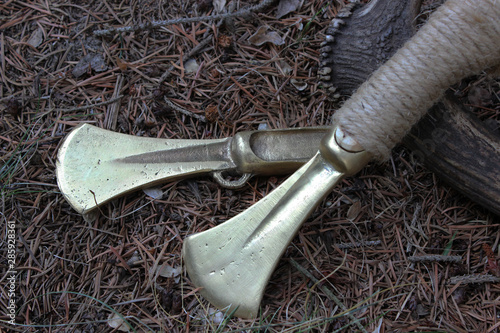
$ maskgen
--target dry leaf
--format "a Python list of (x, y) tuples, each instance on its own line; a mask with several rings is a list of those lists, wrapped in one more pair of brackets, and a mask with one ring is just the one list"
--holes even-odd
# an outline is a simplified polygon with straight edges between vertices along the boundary
[(300, 18), (296, 21), (295, 25), (296, 25), (298, 30), (301, 31), (302, 31), (304, 27), (303, 20), (304, 19)]
[(101, 54), (97, 54), (89, 53), (81, 59), (78, 63), (74, 68), (72, 72), (73, 76), (77, 77), (77, 78), (81, 76), (87, 72), (91, 68), (97, 72), (101, 72), (107, 69), (107, 66), (104, 60), (104, 58)]
[(302, 4), (302, 0), (280, 0), (279, 4), (278, 5), (276, 14), (276, 18), (280, 18), (288, 14), (289, 13), (294, 11), (298, 9)]
[(416, 312), (419, 317), (423, 317), (428, 315), (429, 313), (428, 309), (423, 305), (421, 304), (417, 304)]
[(216, 104), (212, 103), (213, 104), (208, 105), (205, 110), (205, 116), (207, 120), (211, 123), (212, 123), (216, 122), (219, 116), (218, 107)]
[(293, 69), (292, 68), (286, 61), (282, 60), (280, 60), (277, 65), (278, 69), (282, 72), (282, 75), (287, 76), (291, 73)]
[(169, 265), (166, 262), (159, 267), (157, 269), (157, 273), (161, 276), (167, 278), (174, 278), (175, 283), (177, 283), (180, 281), (181, 267), (181, 266), (176, 267), (174, 268)]
[(4, 101), (5, 108), (6, 106), (5, 112), (15, 117), (19, 116), (22, 112), (21, 113), (22, 109), (18, 100), (11, 97), (5, 103)]
[(185, 62), (184, 67), (186, 73), (195, 73), (197, 72), (199, 68), (199, 64), (197, 63), (195, 59), (190, 59)]
[(295, 88), (299, 91), (304, 91), (308, 86), (308, 84), (306, 82), (294, 79), (291, 79), (290, 81)]
[(90, 212), (86, 212), (82, 213), (82, 216), (85, 221), (90, 224), (93, 224), (97, 218), (99, 214), (97, 209), (95, 210), (91, 210)]
[(354, 220), (359, 214), (361, 210), (361, 203), (360, 201), (356, 201), (349, 209), (347, 213), (347, 218), (350, 220)]
[(253, 45), (259, 46), (264, 44), (268, 42), (272, 43), (276, 45), (283, 45), (285, 42), (281, 36), (276, 32), (272, 31), (268, 31), (268, 27), (262, 26), (257, 31), (257, 32), (248, 39)]
[(213, 323), (217, 325), (221, 324), (224, 319), (224, 315), (220, 310), (212, 309), (214, 308), (209, 308), (208, 311), (208, 313)]
[(141, 260), (141, 258), (138, 251), (134, 251), (134, 252), (131, 258), (128, 259), (126, 263), (130, 266), (133, 266), (135, 263), (136, 262)]
[(108, 324), (111, 328), (116, 329), (120, 330), (118, 331), (128, 332), (130, 331), (130, 327), (125, 323), (122, 317), (115, 313), (111, 313), (109, 317), (108, 318)]
[(218, 13), (222, 11), (223, 10), (226, 3), (226, 0), (213, 0), (212, 5), (215, 11), (216, 12)]
[(483, 251), (484, 251), (486, 255), (488, 260), (487, 263), (486, 272), (489, 272), (495, 275), (500, 276), (500, 265), (496, 258), (496, 256), (492, 249), (490, 245), (486, 243), (482, 244)]
[(119, 58), (115, 58), (117, 65), (120, 69), (120, 70), (124, 71), (127, 70), (128, 66), (128, 63), (124, 61)]
[(33, 32), (33, 33), (27, 43), (36, 48), (37, 47), (43, 42), (43, 32), (41, 28), (38, 28), (37, 30)]
[(152, 188), (147, 188), (143, 189), (143, 192), (150, 197), (154, 199), (162, 199), (164, 194), (162, 190), (160, 188), (154, 187)]
[(91, 58), (90, 63), (92, 69), (97, 72), (101, 72), (107, 70), (107, 66), (104, 60), (104, 57), (100, 54), (96, 54)]
[(219, 35), (217, 42), (219, 46), (226, 49), (231, 48), (232, 43), (233, 41), (231, 36), (225, 35)]

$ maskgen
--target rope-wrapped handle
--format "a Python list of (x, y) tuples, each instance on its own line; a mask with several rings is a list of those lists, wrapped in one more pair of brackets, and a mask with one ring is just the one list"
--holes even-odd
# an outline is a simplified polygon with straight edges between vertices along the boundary
[[(400, 142), (410, 129), (441, 96), (449, 86), (464, 78), (500, 63), (500, 2), (496, 0), (448, 0), (431, 17), (425, 26), (388, 61), (376, 71), (334, 115), (333, 120), (344, 132), (355, 140), (378, 160), (384, 160), (388, 158), (393, 147)], [(335, 133), (331, 132), (327, 135), (332, 139)]]

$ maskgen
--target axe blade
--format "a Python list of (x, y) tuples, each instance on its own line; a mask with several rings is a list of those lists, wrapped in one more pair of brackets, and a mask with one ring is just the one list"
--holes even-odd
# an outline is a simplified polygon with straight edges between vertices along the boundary
[[(197, 175), (212, 174), (221, 186), (231, 187), (242, 186), (249, 175), (260, 174), (265, 175), (291, 173), (308, 161), (316, 152), (327, 128), (302, 128), (275, 130), (264, 130), (239, 132), (233, 137), (222, 139), (165, 139), (142, 137), (122, 134), (102, 129), (87, 124), (74, 128), (67, 136), (59, 149), (56, 170), (59, 188), (73, 208), (80, 213), (85, 213), (110, 200), (126, 193), (160, 183)], [(229, 182), (223, 179), (221, 172), (233, 172), (243, 175), (241, 181)]]
[(321, 201), (344, 176), (358, 166), (366, 164), (370, 156), (366, 152), (352, 153), (341, 152), (355, 163), (347, 162), (348, 166), (342, 165), (333, 166), (318, 152), (313, 159), (291, 176), (281, 185), (247, 210), (224, 223), (209, 230), (190, 236), (184, 240), (183, 249), (184, 262), (191, 281), (198, 287), (202, 287), (200, 293), (215, 306), (222, 309), (228, 308), (228, 312), (235, 310), (235, 316), (246, 318), (253, 318), (257, 316), (261, 300), (267, 283), (279, 260), (302, 224)]
[(230, 138), (223, 139), (205, 140), (161, 139), (122, 134), (106, 130), (87, 124), (83, 124), (72, 130), (65, 139), (59, 150), (56, 165), (56, 171), (58, 186), (68, 202), (78, 213), (85, 213), (110, 200), (119, 196), (135, 190), (152, 186), (165, 181), (202, 173), (233, 168), (234, 164), (229, 157), (229, 150)]
[(235, 316), (246, 318), (253, 318), (257, 316), (261, 300), (268, 281), (279, 259), (300, 226), (293, 227), (278, 213), (286, 207), (277, 205), (282, 197), (289, 191), (299, 177), (312, 162), (303, 167), (281, 185), (247, 210), (222, 224), (203, 232), (189, 236), (184, 240), (183, 249), (183, 256), (187, 271), (193, 284), (201, 288), (200, 293), (211, 303), (222, 310), (229, 307), (228, 314), (236, 309)]

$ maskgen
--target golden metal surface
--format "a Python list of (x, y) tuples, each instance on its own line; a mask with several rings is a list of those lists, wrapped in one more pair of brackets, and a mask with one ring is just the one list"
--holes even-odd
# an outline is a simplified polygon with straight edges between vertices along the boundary
[[(223, 159), (224, 154), (229, 154), (229, 139), (213, 140), (200, 146), (200, 140), (166, 140), (133, 136), (116, 133), (85, 124), (76, 128), (68, 134), (59, 150), (56, 169), (58, 185), (67, 200), (76, 211), (83, 213), (93, 209), (98, 205), (108, 201), (118, 196), (139, 188), (151, 186), (165, 179), (192, 174), (202, 171), (206, 172), (234, 167), (231, 163)], [(220, 156), (214, 156), (212, 161), (201, 163), (196, 159), (205, 152), (202, 150), (217, 147), (216, 153)], [(182, 156), (182, 148), (192, 146), (200, 148), (192, 156)]]
[(250, 173), (262, 175), (268, 175), (287, 174), (293, 172), (299, 168), (312, 158), (318, 149), (320, 141), (330, 129), (329, 127), (317, 127), (313, 128), (304, 128), (277, 130), (239, 132), (234, 137), (231, 145), (232, 149), (232, 158), (237, 166), (237, 170), (241, 173)]
[[(137, 189), (149, 187), (162, 182), (202, 174), (214, 173), (216, 179), (223, 185), (231, 186), (231, 182), (226, 184), (220, 176), (222, 171), (231, 171), (246, 174), (276, 174), (292, 172), (309, 160), (318, 149), (321, 138), (326, 132), (328, 128), (293, 129), (246, 132), (239, 133), (233, 138), (206, 140), (157, 139), (122, 134), (101, 129), (85, 123), (70, 132), (59, 149), (56, 170), (58, 185), (67, 200), (76, 211), (84, 213), (94, 209), (99, 205), (119, 196)], [(236, 182), (232, 185), (242, 185)]]
[(307, 163), (276, 189), (247, 210), (217, 227), (188, 237), (183, 243), (183, 256), (187, 271), (192, 282), (198, 287), (202, 287), (200, 293), (215, 306), (222, 309), (236, 310), (235, 316), (250, 318), (257, 316), (264, 289), (281, 256), (300, 227), (324, 196), (347, 174), (354, 174), (367, 163), (370, 157), (367, 152), (349, 152), (342, 149), (336, 142), (333, 129), (323, 142), (321, 150)]

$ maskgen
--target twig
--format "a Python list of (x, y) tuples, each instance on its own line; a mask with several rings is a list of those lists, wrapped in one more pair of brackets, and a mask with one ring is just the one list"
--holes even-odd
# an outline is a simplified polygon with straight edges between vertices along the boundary
[(205, 122), (207, 121), (205, 117), (206, 116), (199, 115), (185, 109), (176, 104), (171, 101), (166, 97), (164, 97), (164, 100), (168, 106), (177, 111), (191, 117), (198, 119), (203, 122)]
[(453, 285), (459, 283), (465, 284), (486, 283), (499, 283), (500, 281), (500, 277), (488, 274), (483, 275), (475, 274), (471, 274), (473, 275), (469, 275), (455, 276), (450, 278), (448, 283)]
[(106, 29), (101, 30), (97, 30), (93, 32), (95, 36), (102, 36), (111, 34), (115, 33), (128, 32), (132, 32), (149, 29), (153, 29), (159, 27), (176, 24), (215, 20), (247, 15), (255, 11), (258, 11), (266, 7), (274, 2), (276, 0), (264, 0), (263, 2), (257, 5), (246, 8), (233, 13), (225, 13), (208, 16), (204, 16), (188, 18), (181, 18), (169, 20), (152, 21), (147, 23), (141, 24), (134, 26), (130, 26)]
[[(319, 287), (326, 295), (328, 297), (336, 303), (357, 326), (359, 330), (366, 333), (366, 329), (362, 326), (359, 320), (350, 313), (348, 311), (346, 307), (333, 293), (333, 292), (324, 285), (320, 285)], [(307, 270), (299, 264), (294, 260), (290, 258), (290, 261), (292, 265), (304, 275), (316, 284), (318, 284), (320, 281), (316, 278)]]
[(380, 239), (375, 241), (367, 241), (351, 243), (342, 243), (334, 244), (334, 246), (340, 249), (347, 249), (359, 247), (363, 247), (380, 245), (381, 243)]
[(109, 105), (110, 104), (115, 102), (119, 100), (123, 97), (123, 95), (119, 95), (119, 96), (112, 98), (111, 99), (107, 101), (89, 105), (77, 107), (69, 109), (63, 109), (60, 111), (65, 112), (70, 112), (81, 111), (96, 107)]
[(412, 262), (443, 262), (458, 263), (462, 261), (462, 257), (460, 256), (437, 255), (423, 255), (421, 256), (412, 256), (408, 257), (408, 260)]
[(1, 98), (0, 99), (0, 103), (2, 103), (10, 100), (25, 101), (29, 102), (39, 100), (46, 100), (50, 99), (50, 96), (42, 96), (38, 97), (32, 96), (15, 96), (11, 95), (13, 96), (9, 96)]
[[(105, 127), (108, 129), (115, 130), (116, 128), (117, 121), (118, 117), (118, 113), (120, 106), (119, 100), (118, 99), (116, 103), (112, 103), (107, 109), (107, 111), (105, 119)], [(113, 95), (113, 98), (120, 96), (120, 91), (122, 88), (124, 79), (122, 75), (119, 74), (116, 81), (115, 88)]]
[[(410, 253), (413, 246), (411, 239), (414, 233), (414, 229), (421, 209), (421, 205), (418, 203), (417, 202), (413, 215), (410, 227), (408, 231), (408, 241), (406, 249), (407, 254), (408, 253)], [(406, 222), (405, 225), (406, 227)]]

